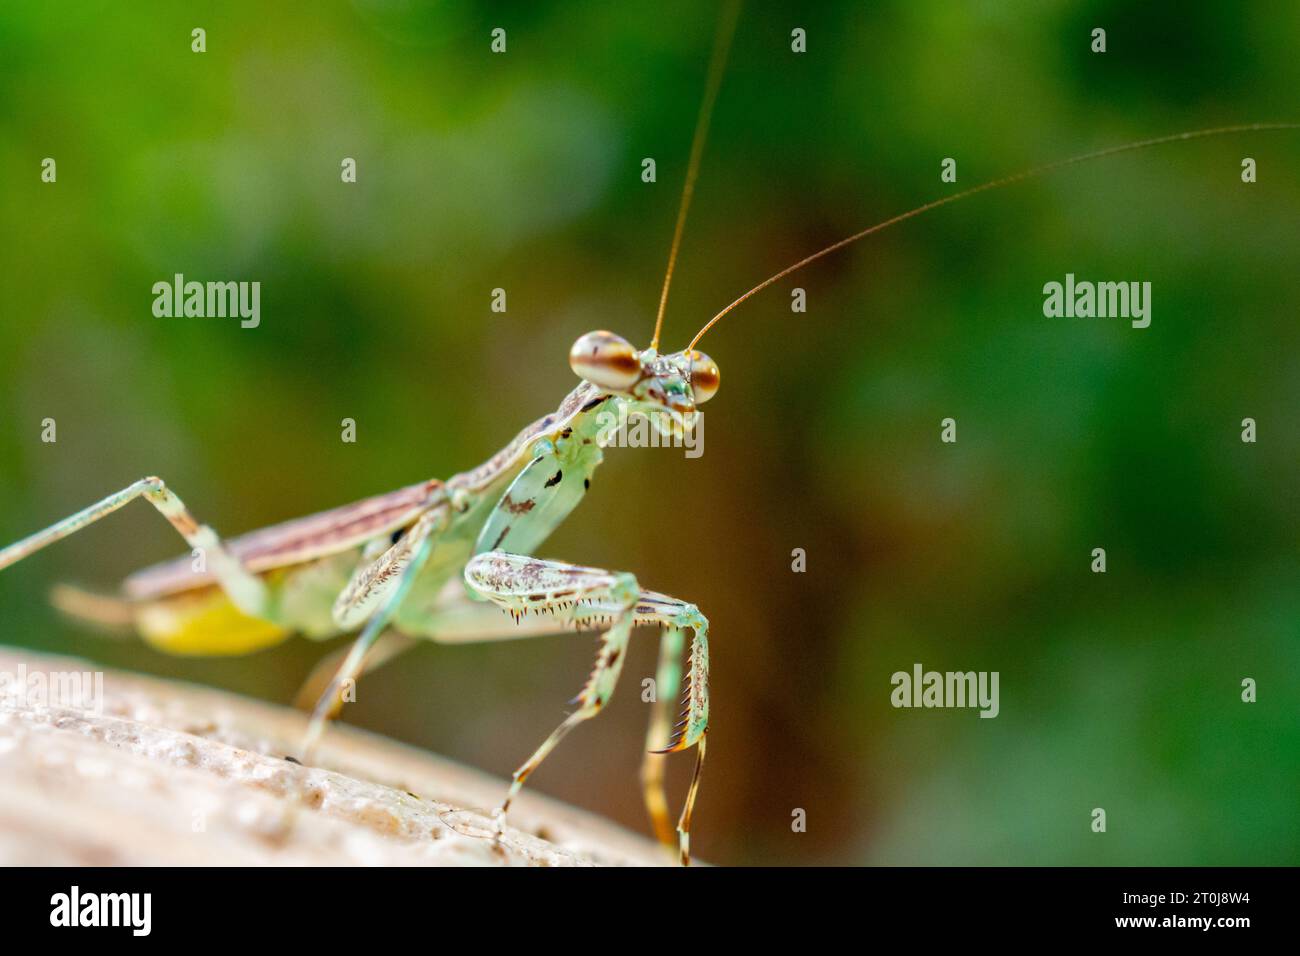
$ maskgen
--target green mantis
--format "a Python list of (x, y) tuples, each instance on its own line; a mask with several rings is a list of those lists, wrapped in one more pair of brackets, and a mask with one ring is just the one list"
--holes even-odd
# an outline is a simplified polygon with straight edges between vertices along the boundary
[[(634, 626), (653, 625), (666, 629), (646, 762), (696, 746), (698, 771), (678, 825), (680, 858), (689, 862), (689, 827), (709, 721), (708, 621), (694, 604), (642, 588), (634, 575), (531, 557), (548, 535), (580, 503), (604, 454), (598, 438), (605, 426), (600, 411), (620, 405), (670, 431), (691, 428), (699, 405), (717, 392), (718, 368), (702, 353), (659, 355), (650, 349), (639, 351), (612, 333), (592, 332), (576, 341), (570, 363), (583, 379), (555, 411), (530, 425), (488, 462), (444, 481), (433, 480), (228, 541), (194, 519), (179, 497), (160, 478), (147, 478), (0, 552), (1, 569), (140, 498), (152, 504), (205, 560), (200, 567), (189, 557), (141, 571), (125, 580), (124, 590), (136, 626), (146, 639), (167, 650), (185, 653), (228, 653), (255, 650), (299, 632), (318, 638), (360, 629), (361, 633), (316, 705), (304, 750), (310, 752), (347, 683), (356, 678), (384, 631), (449, 643), (583, 630), (602, 632), (595, 666), (576, 699), (577, 707), (518, 769), (498, 816), (501, 820), (526, 779), (572, 728), (600, 712), (614, 692)], [(679, 660), (688, 632), (690, 643), (681, 721), (671, 735), (664, 733), (678, 684)], [(649, 765), (644, 773), (659, 833), (664, 833), (662, 775)]]
[[(717, 394), (720, 378), (716, 363), (695, 348), (704, 334), (745, 300), (804, 266), (867, 236), (948, 203), (1088, 160), (1177, 141), (1239, 132), (1297, 128), (1297, 124), (1246, 124), (1144, 140), (1041, 166), (937, 199), (837, 242), (772, 275), (711, 318), (683, 350), (658, 351), (665, 305), (709, 119), (722, 74), (734, 16), (720, 34), (697, 127), (652, 341), (642, 350), (609, 331), (589, 332), (571, 346), (568, 362), (580, 381), (553, 412), (531, 423), (487, 462), (445, 480), (430, 480), (226, 541), (197, 519), (161, 478), (148, 477), (0, 551), (0, 570), (141, 498), (154, 506), (194, 550), (191, 556), (140, 571), (125, 580), (123, 599), (109, 606), (64, 592), (63, 605), (88, 617), (119, 612), (145, 639), (168, 652), (191, 654), (248, 653), (300, 634), (317, 639), (358, 632), (344, 659), (330, 671), (316, 702), (304, 747), (306, 758), (340, 704), (342, 691), (368, 669), (419, 640), (454, 643), (588, 631), (600, 634), (596, 662), (570, 713), (516, 770), (497, 817), (500, 823), (526, 780), (574, 727), (600, 713), (613, 695), (635, 627), (662, 628), (656, 687), (642, 768), (643, 794), (657, 837), (689, 864), (691, 824), (709, 730), (709, 621), (695, 603), (646, 589), (635, 575), (537, 557), (548, 536), (581, 503), (604, 456), (601, 413), (644, 416), (672, 435), (693, 427), (701, 405)], [(665, 755), (696, 748), (695, 770), (675, 828), (670, 819), (662, 774)]]

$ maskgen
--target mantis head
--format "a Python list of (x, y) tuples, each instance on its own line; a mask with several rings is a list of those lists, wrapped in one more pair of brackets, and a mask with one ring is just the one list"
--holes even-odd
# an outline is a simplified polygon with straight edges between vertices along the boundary
[(693, 427), (697, 406), (710, 399), (718, 390), (720, 379), (719, 369), (715, 362), (702, 352), (693, 350), (661, 355), (653, 348), (638, 350), (625, 339), (608, 331), (594, 331), (581, 336), (570, 349), (570, 366), (578, 376), (604, 391), (630, 400), (633, 411), (644, 413), (656, 422), (665, 412), (675, 429)]

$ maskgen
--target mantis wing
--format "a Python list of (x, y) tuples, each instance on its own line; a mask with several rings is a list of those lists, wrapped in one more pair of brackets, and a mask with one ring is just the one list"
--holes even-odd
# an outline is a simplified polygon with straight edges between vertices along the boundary
[[(244, 534), (228, 541), (229, 550), (250, 572), (263, 572), (345, 551), (379, 535), (387, 534), (410, 523), (442, 494), (442, 482), (430, 480), (322, 512)], [(127, 596), (134, 599), (150, 599), (215, 583), (211, 575), (194, 571), (190, 557), (183, 557), (143, 569), (129, 576), (123, 585)]]

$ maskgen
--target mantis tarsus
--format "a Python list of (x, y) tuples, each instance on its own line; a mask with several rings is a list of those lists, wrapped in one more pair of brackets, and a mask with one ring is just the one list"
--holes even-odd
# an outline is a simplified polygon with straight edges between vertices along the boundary
[[(748, 298), (811, 262), (883, 229), (953, 201), (1085, 161), (1166, 143), (1241, 132), (1300, 128), (1298, 123), (1236, 125), (1143, 140), (1043, 165), (934, 200), (846, 238), (772, 275), (712, 317), (684, 350), (660, 355), (658, 346), (672, 273), (736, 16), (734, 4), (723, 17), (698, 120), (651, 344), (643, 350), (604, 330), (585, 334), (570, 349), (570, 365), (581, 381), (554, 412), (532, 423), (486, 463), (444, 481), (432, 480), (225, 541), (199, 522), (160, 478), (147, 478), (1, 551), (0, 570), (140, 498), (150, 502), (206, 561), (200, 566), (187, 557), (140, 571), (126, 579), (122, 599), (98, 599), (64, 590), (61, 605), (85, 618), (121, 617), (158, 648), (181, 654), (226, 654), (256, 651), (299, 633), (316, 639), (361, 631), (343, 660), (323, 682), (303, 749), (306, 757), (340, 702), (340, 690), (362, 672), (419, 639), (456, 643), (585, 630), (601, 632), (595, 668), (575, 700), (577, 707), (517, 770), (499, 813), (499, 822), (529, 775), (570, 729), (599, 712), (612, 696), (634, 626), (663, 627), (657, 685), (642, 772), (644, 796), (657, 837), (689, 864), (690, 820), (698, 791), (709, 721), (708, 621), (695, 604), (642, 588), (635, 575), (532, 557), (536, 550), (582, 499), (603, 456), (598, 411), (646, 415), (669, 434), (692, 427), (699, 406), (719, 389), (719, 369), (695, 345), (712, 326)], [(663, 785), (663, 755), (696, 747), (695, 771), (673, 836)], [(680, 687), (688, 632), (690, 643), (680, 721), (670, 730), (670, 709)]]

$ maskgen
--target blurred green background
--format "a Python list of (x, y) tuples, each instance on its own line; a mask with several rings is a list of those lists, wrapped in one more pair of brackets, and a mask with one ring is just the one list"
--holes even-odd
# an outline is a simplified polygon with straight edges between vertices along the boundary
[[(1118, 157), (963, 202), (879, 235), (776, 286), (728, 318), (703, 344), (724, 370), (698, 461), (668, 449), (613, 450), (586, 502), (544, 547), (543, 555), (635, 571), (646, 585), (696, 601), (713, 622), (713, 726), (694, 846), (716, 863), (1277, 864), (1300, 861), (1300, 669), (1299, 322), (1300, 133), (1265, 133), (1194, 142)], [(479, 5), (461, 0), (358, 0), (346, 4), (104, 2), (0, 8), (0, 310), (0, 543), (15, 539), (147, 474), (162, 474), (202, 519), (228, 535), (477, 464), (571, 389), (567, 347), (596, 326), (648, 341), (717, 14), (713, 3)], [(740, 20), (670, 304), (665, 345), (679, 349), (710, 314), (764, 277), (818, 247), (919, 203), (1035, 163), (1162, 133), (1239, 122), (1300, 119), (1300, 24), (1291, 5), (1115, 3), (828, 3), (792, 12), (752, 3)], [(422, 648), (366, 680), (345, 719), (505, 776), (540, 740), (588, 673), (591, 640), (563, 637), (480, 646)], [(301, 639), (244, 659), (171, 659), (138, 643), (105, 641), (59, 619), (44, 595), (60, 579), (105, 588), (134, 568), (185, 550), (151, 509), (140, 504), (0, 575), (2, 640), (287, 701), (325, 647)], [(645, 830), (636, 775), (646, 712), (637, 684), (653, 671), (654, 634), (642, 631), (611, 709), (568, 739), (533, 780), (537, 788)], [(1043, 318), (1041, 287), (1067, 274), (1154, 283), (1152, 327), (1137, 331), (1121, 320)], [(262, 282), (261, 328), (243, 331), (233, 319), (155, 319), (150, 286), (174, 275)], [(1001, 672), (1001, 715), (890, 708), (890, 675), (912, 667)], [(508, 29), (508, 54), (488, 52), (494, 26)], [(939, 421), (957, 419), (959, 443), (940, 444)], [(1089, 573), (1090, 550), (1107, 548), (1109, 572)], [(958, 159), (958, 184), (940, 183), (940, 160)], [(1089, 52), (1092, 27), (1108, 29), (1108, 53)], [(342, 157), (357, 158), (359, 182), (340, 183)], [(1258, 160), (1258, 184), (1239, 181), (1243, 156)], [(358, 420), (357, 444), (339, 442), (341, 418)], [(1241, 678), (1258, 680), (1259, 703), (1240, 702)], [(58, 184), (39, 182), (44, 156), (57, 158)], [(1108, 834), (1089, 832), (1095, 806), (1108, 810)], [(807, 288), (808, 313), (790, 313), (793, 287)], [(1245, 416), (1259, 421), (1258, 444), (1240, 442)], [(691, 759), (676, 758), (671, 771), (679, 796)], [(789, 51), (794, 26), (808, 31), (808, 53)], [(39, 441), (44, 417), (58, 420), (57, 444)], [(658, 183), (640, 181), (644, 156), (657, 158)], [(496, 286), (508, 290), (508, 313), (488, 310)], [(190, 52), (194, 26), (207, 29), (207, 53)], [(794, 547), (807, 549), (807, 573), (791, 573)], [(791, 832), (793, 809), (807, 810), (807, 833)]]

